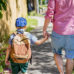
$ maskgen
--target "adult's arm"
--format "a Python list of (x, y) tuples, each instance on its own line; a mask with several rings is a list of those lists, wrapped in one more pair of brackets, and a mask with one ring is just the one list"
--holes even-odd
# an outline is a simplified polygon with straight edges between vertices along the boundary
[(47, 32), (46, 31), (49, 24), (49, 21), (50, 23), (53, 19), (53, 18), (55, 11), (55, 0), (49, 0), (48, 5), (47, 11), (45, 16), (45, 20), (43, 28), (43, 35), (46, 36), (47, 34)]

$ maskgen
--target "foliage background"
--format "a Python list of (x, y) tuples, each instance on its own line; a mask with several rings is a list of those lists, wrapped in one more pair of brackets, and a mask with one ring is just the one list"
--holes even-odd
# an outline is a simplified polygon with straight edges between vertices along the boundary
[(7, 0), (0, 0), (0, 18), (2, 18), (3, 14), (2, 15), (2, 11), (7, 9)]

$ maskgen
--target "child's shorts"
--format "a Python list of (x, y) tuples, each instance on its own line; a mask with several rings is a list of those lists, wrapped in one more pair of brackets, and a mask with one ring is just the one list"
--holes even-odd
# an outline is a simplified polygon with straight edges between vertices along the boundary
[(52, 51), (57, 54), (61, 55), (62, 53), (62, 49), (66, 50), (65, 51), (65, 55), (67, 57), (65, 58), (74, 59), (74, 35), (60, 35), (54, 32), (52, 32), (51, 39), (51, 43)]
[(28, 62), (23, 64), (22, 63), (18, 64), (20, 63), (14, 63), (11, 59), (10, 61), (12, 70), (12, 74), (19, 74), (17, 73), (21, 71), (22, 73), (26, 73), (28, 66)]

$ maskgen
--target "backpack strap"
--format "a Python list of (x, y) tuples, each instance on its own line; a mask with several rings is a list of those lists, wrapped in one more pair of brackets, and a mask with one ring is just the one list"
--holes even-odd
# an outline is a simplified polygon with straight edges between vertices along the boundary
[[(12, 42), (13, 44), (13, 40), (16, 35), (17, 35), (17, 32), (15, 32), (11, 34), (14, 35), (13, 39), (12, 38)], [(13, 46), (11, 43), (11, 48), (13, 48)]]
[(16, 35), (19, 33), (15, 32), (12, 34)]

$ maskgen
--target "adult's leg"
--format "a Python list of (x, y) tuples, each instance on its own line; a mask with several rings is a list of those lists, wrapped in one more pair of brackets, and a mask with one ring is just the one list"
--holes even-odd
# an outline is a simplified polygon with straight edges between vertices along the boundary
[(73, 60), (71, 59), (67, 59), (66, 64), (66, 74), (72, 74), (73, 67), (74, 63), (73, 65)]
[(61, 55), (55, 54), (54, 53), (54, 58), (58, 69), (60, 73), (60, 74), (64, 74), (63, 64), (63, 60)]
[(55, 62), (60, 73), (60, 74), (64, 74), (63, 64), (63, 60), (61, 54), (62, 56), (62, 48), (64, 48), (65, 40), (63, 35), (57, 34), (57, 33), (53, 31), (52, 33), (51, 40), (52, 38), (51, 42), (52, 50), (54, 54), (54, 56)]

